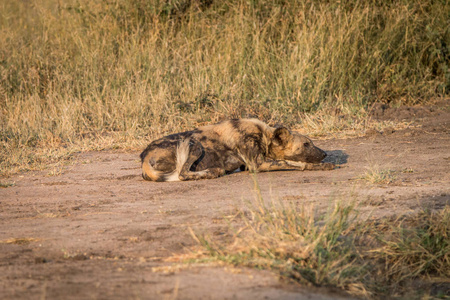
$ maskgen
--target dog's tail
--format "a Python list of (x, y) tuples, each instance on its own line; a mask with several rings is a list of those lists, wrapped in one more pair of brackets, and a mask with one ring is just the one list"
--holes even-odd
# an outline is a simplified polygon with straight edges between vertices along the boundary
[(179, 176), (181, 172), (184, 165), (188, 159), (189, 155), (190, 147), (190, 139), (188, 138), (179, 142), (177, 146), (176, 155), (176, 167), (174, 171), (170, 173), (164, 175), (164, 181), (180, 181)]
[(142, 160), (142, 175), (145, 180), (160, 181), (180, 181), (179, 176), (181, 172), (183, 166), (186, 162), (189, 156), (189, 152), (190, 144), (189, 146), (190, 139), (186, 139), (179, 142), (177, 146), (176, 153), (176, 165), (175, 169), (171, 172), (165, 173), (161, 171), (155, 169), (150, 162), (150, 156), (146, 155)]

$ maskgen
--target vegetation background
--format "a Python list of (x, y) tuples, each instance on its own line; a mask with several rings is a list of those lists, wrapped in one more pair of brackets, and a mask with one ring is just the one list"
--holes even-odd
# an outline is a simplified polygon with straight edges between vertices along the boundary
[(136, 149), (144, 147), (151, 139), (167, 133), (186, 129), (227, 118), (244, 117), (257, 117), (271, 124), (282, 123), (292, 126), (300, 124), (310, 135), (366, 127), (369, 107), (374, 101), (399, 104), (417, 104), (448, 95), (450, 86), (450, 35), (449, 24), (450, 6), (448, 1), (420, 0), (403, 1), (359, 0), (335, 1), (290, 0), (264, 1), (168, 0), (164, 1), (124, 0), (68, 0), (18, 1), (0, 0), (0, 174), (7, 175), (21, 170), (41, 168), (57, 165), (76, 151), (111, 148)]
[[(273, 125), (283, 123), (311, 135), (358, 134), (374, 126), (385, 126), (370, 120), (370, 106), (376, 102), (398, 105), (422, 104), (450, 95), (450, 2), (443, 0), (340, 0), (228, 0), (96, 0), (0, 0), (0, 178), (25, 170), (51, 168), (53, 176), (74, 152), (105, 149), (141, 150), (152, 138), (229, 118), (256, 117)], [(403, 281), (436, 276), (449, 279), (449, 238), (450, 210), (447, 206), (439, 212), (424, 211), (416, 215), (369, 224), (355, 222), (354, 206), (338, 206), (325, 217), (316, 216), (313, 211), (273, 202), (268, 206), (259, 192), (255, 201), (248, 206), (248, 219), (243, 211), (239, 215), (248, 230), (237, 235), (230, 245), (219, 244), (206, 236), (194, 236), (204, 248), (204, 255), (211, 259), (233, 264), (278, 270), (281, 275), (301, 282), (338, 287), (357, 295), (386, 297), (410, 288)], [(390, 171), (377, 170), (364, 176), (375, 181), (389, 180)], [(15, 183), (0, 183), (0, 187), (8, 187)]]

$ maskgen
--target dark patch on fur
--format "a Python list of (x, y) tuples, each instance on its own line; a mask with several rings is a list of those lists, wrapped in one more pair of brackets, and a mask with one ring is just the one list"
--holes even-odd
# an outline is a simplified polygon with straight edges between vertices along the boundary
[(202, 161), (204, 157), (206, 152), (203, 150), (199, 158), (191, 165), (190, 170), (191, 171), (198, 171), (196, 170), (198, 165), (201, 161)]
[(154, 167), (156, 169), (165, 172), (170, 172), (174, 169), (175, 165), (176, 157), (171, 155), (170, 157), (163, 157), (157, 160), (157, 161)]
[(144, 160), (144, 159), (149, 151), (148, 149), (150, 145), (140, 154), (141, 162), (141, 164)]
[(259, 156), (264, 156), (266, 155), (265, 151), (265, 147), (263, 147), (262, 142), (262, 134), (258, 133), (252, 133), (248, 134), (243, 135), (243, 143), (241, 148), (240, 149), (241, 153), (246, 157), (250, 159), (251, 161), (256, 162)]
[(262, 145), (261, 147), (262, 139), (262, 134), (255, 133), (251, 133), (249, 134), (245, 134), (243, 137), (244, 144), (248, 145), (251, 147), (257, 148), (258, 150), (262, 150)]
[(233, 128), (234, 128), (239, 131), (241, 130), (240, 125), (240, 120), (238, 119), (231, 119), (230, 122)]
[(191, 167), (190, 171), (201, 171), (206, 170), (212, 168), (220, 168), (228, 172), (234, 171), (242, 165), (243, 161), (236, 155), (234, 151), (220, 144), (214, 145), (214, 144), (209, 147), (205, 147), (204, 153), (197, 159)]
[(198, 132), (200, 130), (192, 130), (194, 131), (189, 131), (178, 133), (172, 134), (164, 137), (155, 141), (156, 142), (163, 140), (175, 141), (179, 141), (187, 138)]
[(220, 157), (215, 149), (213, 149), (206, 147), (204, 153), (196, 162), (195, 171), (201, 171), (214, 167), (221, 167), (223, 166), (219, 163), (220, 161)]

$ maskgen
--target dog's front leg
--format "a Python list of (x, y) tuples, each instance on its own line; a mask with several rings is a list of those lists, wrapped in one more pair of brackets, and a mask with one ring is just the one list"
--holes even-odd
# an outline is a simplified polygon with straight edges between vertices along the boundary
[(332, 163), (309, 163), (293, 161), (286, 160), (285, 162), (290, 166), (297, 167), (301, 170), (333, 170), (335, 167), (336, 166)]
[(258, 166), (257, 171), (263, 172), (265, 171), (288, 170), (331, 170), (335, 168), (334, 164), (330, 163), (319, 163), (315, 164), (311, 163), (299, 162), (295, 161), (277, 160), (267, 159), (266, 157), (265, 161)]
[(301, 165), (294, 166), (287, 163), (287, 161), (281, 160), (276, 160), (268, 159), (266, 158), (262, 163), (257, 166), (256, 171), (261, 172), (271, 171), (284, 170), (303, 170)]

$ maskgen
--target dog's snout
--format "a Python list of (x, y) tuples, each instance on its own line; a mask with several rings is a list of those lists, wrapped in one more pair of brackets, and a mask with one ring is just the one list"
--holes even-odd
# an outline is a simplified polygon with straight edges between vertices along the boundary
[(308, 162), (315, 163), (320, 163), (327, 155), (327, 153), (321, 149), (317, 147), (315, 147), (315, 149), (314, 153), (310, 158), (308, 161)]

